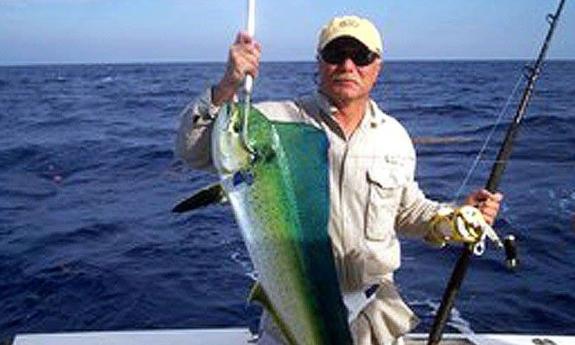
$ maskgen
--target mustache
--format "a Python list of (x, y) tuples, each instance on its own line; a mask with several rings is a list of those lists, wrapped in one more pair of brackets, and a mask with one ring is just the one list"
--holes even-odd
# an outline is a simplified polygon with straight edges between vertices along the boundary
[(332, 76), (332, 80), (335, 81), (352, 81), (358, 83), (362, 82), (361, 81), (356, 75), (349, 73), (342, 73), (340, 74), (336, 74)]

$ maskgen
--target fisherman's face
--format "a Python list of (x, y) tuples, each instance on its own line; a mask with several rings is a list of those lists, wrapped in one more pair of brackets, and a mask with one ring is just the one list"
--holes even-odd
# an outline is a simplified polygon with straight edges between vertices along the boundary
[(319, 55), (320, 90), (331, 99), (335, 103), (346, 103), (351, 101), (369, 98), (369, 94), (378, 78), (381, 66), (381, 58), (376, 54), (371, 52), (360, 42), (352, 38), (343, 37), (330, 42), (322, 51)]

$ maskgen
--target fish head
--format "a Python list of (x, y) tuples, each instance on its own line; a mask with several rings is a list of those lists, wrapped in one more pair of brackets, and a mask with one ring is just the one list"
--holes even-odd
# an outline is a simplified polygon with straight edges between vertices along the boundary
[(212, 160), (216, 169), (221, 176), (227, 176), (236, 172), (247, 169), (250, 166), (252, 159), (251, 155), (243, 141), (242, 133), (243, 117), (242, 112), (243, 108), (233, 103), (227, 103), (221, 107), (215, 121), (211, 136), (212, 150)]

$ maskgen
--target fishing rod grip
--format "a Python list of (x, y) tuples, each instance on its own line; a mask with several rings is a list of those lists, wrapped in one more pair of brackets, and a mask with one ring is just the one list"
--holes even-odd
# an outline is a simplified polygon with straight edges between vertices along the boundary
[(504, 245), (506, 256), (506, 264), (508, 269), (512, 270), (516, 268), (518, 264), (517, 253), (517, 248), (516, 239), (514, 235), (509, 235), (505, 237), (504, 241)]
[(444, 329), (450, 316), (450, 312), (452, 309), (464, 278), (466, 274), (473, 252), (471, 245), (465, 245), (452, 273), (446, 289), (442, 298), (441, 304), (436, 314), (428, 340), (427, 345), (437, 345), (440, 343)]

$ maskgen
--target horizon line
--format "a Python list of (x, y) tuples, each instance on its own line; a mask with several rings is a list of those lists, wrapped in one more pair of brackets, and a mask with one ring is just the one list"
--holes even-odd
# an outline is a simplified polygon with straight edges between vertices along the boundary
[[(99, 62), (93, 61), (57, 61), (35, 62), (0, 62), (0, 67), (54, 66), (61, 65), (123, 65), (170, 64), (226, 64), (225, 60), (150, 60), (146, 61), (140, 60), (134, 60), (132, 61), (103, 61)], [(449, 57), (447, 58), (392, 58), (382, 60), (385, 62), (472, 62), (517, 62), (534, 61), (534, 58), (469, 58), (461, 57), (455, 58)], [(303, 59), (283, 60), (262, 60), (261, 63), (315, 63), (317, 60), (309, 59)], [(547, 58), (544, 62), (575, 62), (575, 58), (565, 58), (560, 57), (556, 58)]]

